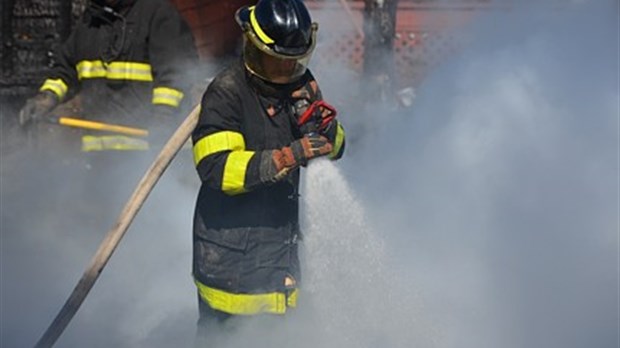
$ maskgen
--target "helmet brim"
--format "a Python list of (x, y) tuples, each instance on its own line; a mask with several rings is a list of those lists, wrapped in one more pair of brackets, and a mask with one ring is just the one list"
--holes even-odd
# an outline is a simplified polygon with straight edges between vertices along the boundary
[(242, 30), (246, 30), (246, 29), (250, 24), (250, 11), (251, 11), (249, 6), (245, 6), (238, 9), (235, 14), (235, 19), (238, 24), (241, 28)]

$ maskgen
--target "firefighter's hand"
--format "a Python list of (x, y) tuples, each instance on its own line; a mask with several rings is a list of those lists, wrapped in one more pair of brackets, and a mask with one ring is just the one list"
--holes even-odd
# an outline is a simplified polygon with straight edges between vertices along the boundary
[(175, 129), (178, 121), (178, 115), (179, 111), (178, 108), (165, 105), (153, 105), (153, 112), (152, 119), (157, 125), (162, 127), (171, 129)]
[(275, 182), (280, 180), (287, 176), (291, 171), (301, 166), (305, 166), (310, 160), (327, 155), (332, 151), (332, 147), (327, 138), (318, 134), (314, 133), (306, 136), (293, 142), (288, 146), (278, 150), (266, 152), (267, 157), (261, 160), (260, 174), (262, 182)]
[(177, 108), (165, 105), (153, 105), (152, 107), (151, 124), (149, 124), (149, 139), (156, 143), (164, 144), (172, 134), (178, 125), (178, 112)]
[(26, 103), (19, 113), (19, 124), (23, 126), (30, 122), (40, 120), (48, 113), (58, 104), (59, 100), (53, 92), (47, 91), (42, 91), (32, 98), (28, 99)]
[(332, 151), (332, 145), (327, 138), (319, 134), (313, 133), (305, 136), (291, 143), (290, 148), (293, 156), (297, 165), (306, 165), (311, 160), (315, 158), (327, 155)]

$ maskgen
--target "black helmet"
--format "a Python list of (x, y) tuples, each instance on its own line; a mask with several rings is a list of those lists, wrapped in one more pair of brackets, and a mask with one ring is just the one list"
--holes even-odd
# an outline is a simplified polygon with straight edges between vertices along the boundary
[[(244, 58), (247, 70), (266, 80), (279, 83), (293, 81), (304, 74), (316, 42), (316, 33), (318, 25), (312, 22), (308, 11), (302, 0), (259, 0), (255, 6), (240, 8), (236, 14), (236, 19), (244, 33)], [(291, 67), (276, 74), (280, 76), (271, 76), (265, 61), (283, 61)]]

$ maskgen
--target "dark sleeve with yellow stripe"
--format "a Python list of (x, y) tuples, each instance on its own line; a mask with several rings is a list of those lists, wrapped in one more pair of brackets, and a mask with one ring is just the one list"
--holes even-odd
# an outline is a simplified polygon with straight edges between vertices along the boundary
[(189, 91), (191, 82), (195, 74), (190, 73), (190, 70), (195, 70), (198, 58), (190, 28), (172, 5), (166, 1), (161, 3), (156, 10), (150, 23), (149, 55), (153, 73), (153, 90), (152, 105), (165, 105), (171, 107), (179, 107), (187, 91)]
[(75, 53), (75, 45), (76, 35), (73, 31), (68, 38), (59, 48), (56, 52), (51, 72), (41, 86), (39, 91), (52, 91), (59, 99), (61, 101), (65, 100), (69, 96), (77, 93), (79, 85), (74, 59)]
[(217, 79), (209, 86), (203, 97), (198, 124), (192, 135), (194, 158), (194, 162), (202, 182), (212, 188), (231, 195), (243, 193), (261, 185), (259, 170), (259, 164), (263, 151), (251, 151), (246, 149), (245, 140), (241, 130), (240, 111), (240, 101), (238, 96), (228, 89), (222, 87), (221, 80)]
[(337, 160), (341, 158), (344, 152), (345, 146), (345, 133), (344, 129), (340, 123), (340, 122), (336, 121), (336, 130), (335, 128), (336, 133), (332, 151), (328, 156), (332, 160)]

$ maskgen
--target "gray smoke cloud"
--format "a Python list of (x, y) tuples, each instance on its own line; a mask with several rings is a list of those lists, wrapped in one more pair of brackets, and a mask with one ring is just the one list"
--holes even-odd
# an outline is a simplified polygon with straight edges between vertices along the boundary
[[(412, 339), (410, 347), (431, 336), (438, 347), (580, 347), (584, 346), (613, 347), (618, 345), (618, 8), (615, 2), (589, 2), (571, 5), (546, 3), (516, 6), (510, 11), (493, 11), (479, 17), (464, 34), (469, 44), (458, 54), (449, 58), (419, 89), (414, 109), (387, 118), (377, 114), (361, 116), (364, 122), (374, 122), (374, 130), (342, 164), (353, 191), (358, 193), (368, 220), (377, 225), (374, 235), (382, 239), (391, 261), (385, 267), (399, 272), (395, 283), (412, 284), (424, 309), (417, 312), (415, 303), (409, 305), (412, 318), (422, 318), (433, 329)], [(397, 325), (405, 332), (416, 325), (397, 315), (386, 328)], [(409, 306), (396, 300), (388, 308)]]
[[(244, 323), (225, 347), (260, 347), (292, 345), (303, 347), (618, 347), (618, 134), (619, 102), (618, 9), (617, 1), (574, 1), (557, 7), (553, 1), (514, 5), (510, 11), (494, 10), (480, 15), (462, 33), (467, 45), (432, 72), (418, 90), (413, 109), (350, 114), (337, 100), (348, 100), (355, 74), (315, 71), (327, 99), (340, 107), (342, 121), (348, 130), (348, 152), (340, 162), (317, 161), (304, 172), (302, 218), (305, 232), (303, 289), (299, 308), (282, 320), (271, 318)], [(53, 153), (34, 154), (26, 151), (1, 156), (0, 277), (0, 347), (32, 347), (61, 307), (149, 162), (115, 162), (113, 174), (125, 180), (96, 184), (55, 165)], [(151, 195), (80, 310), (59, 341), (57, 347), (192, 347), (197, 316), (195, 291), (191, 278), (191, 219), (198, 182), (191, 170), (191, 153), (183, 151)], [(70, 165), (81, 166), (79, 158), (70, 157)]]

